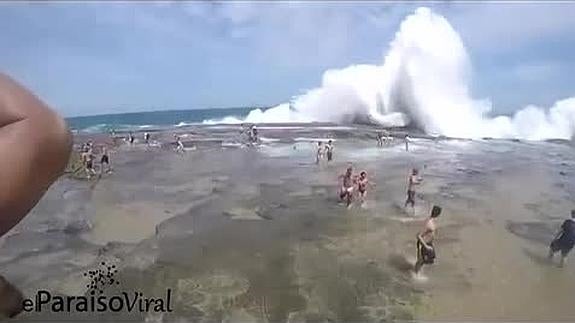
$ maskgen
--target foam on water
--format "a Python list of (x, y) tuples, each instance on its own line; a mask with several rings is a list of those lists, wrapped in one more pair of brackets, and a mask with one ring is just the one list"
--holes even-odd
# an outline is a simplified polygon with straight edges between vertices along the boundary
[(317, 138), (311, 137), (298, 137), (294, 138), (294, 141), (299, 142), (309, 142), (316, 143), (321, 141), (322, 142), (327, 142), (331, 139), (333, 143), (334, 141), (335, 143), (336, 139), (330, 138), (323, 138), (315, 137)]
[(239, 123), (243, 122), (258, 123), (313, 122), (366, 123), (388, 126), (401, 126), (414, 125), (430, 134), (438, 134), (452, 137), (473, 138), (489, 137), (498, 138), (521, 138), (535, 140), (552, 138), (571, 139), (575, 129), (575, 97), (557, 101), (549, 110), (534, 106), (529, 106), (516, 112), (513, 117), (500, 116), (492, 118), (488, 116), (492, 108), (490, 101), (473, 99), (470, 94), (470, 64), (467, 51), (459, 35), (445, 18), (433, 12), (428, 8), (420, 8), (403, 20), (382, 65), (353, 65), (346, 68), (329, 70), (324, 73), (321, 86), (293, 99), (291, 104), (285, 103), (264, 111), (259, 109), (252, 110), (244, 120), (232, 116), (219, 121), (205, 122)]

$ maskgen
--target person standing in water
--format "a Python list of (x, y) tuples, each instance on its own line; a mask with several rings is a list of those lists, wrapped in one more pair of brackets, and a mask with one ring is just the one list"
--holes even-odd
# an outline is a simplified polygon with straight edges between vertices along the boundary
[(87, 148), (82, 155), (82, 163), (84, 164), (86, 175), (87, 173), (87, 179), (91, 179), (93, 177), (92, 176), (96, 175), (96, 171), (94, 169), (94, 158), (93, 151), (91, 148)]
[[(104, 144), (102, 147), (102, 155), (100, 161), (100, 173), (103, 174), (104, 172), (109, 173), (111, 172), (110, 160), (108, 150), (106, 146)], [(104, 170), (106, 166), (106, 168), (108, 169)]]
[(340, 191), (340, 200), (346, 200), (346, 206), (350, 208), (351, 202), (352, 204), (355, 183), (355, 179), (353, 176), (353, 170), (351, 165), (346, 170), (345, 174), (339, 176), (342, 180), (342, 185)]
[(374, 184), (370, 183), (367, 177), (367, 173), (366, 171), (362, 171), (358, 180), (358, 191), (360, 195), (360, 201), (362, 205), (364, 204), (367, 192), (368, 185), (369, 186), (374, 186)]
[(415, 190), (416, 186), (420, 185), (423, 180), (419, 175), (419, 173), (418, 169), (414, 168), (413, 167), (411, 175), (408, 178), (408, 182), (407, 199), (406, 199), (404, 207), (407, 207), (408, 204), (410, 204), (413, 209), (415, 205), (415, 198), (416, 192)]
[(571, 218), (564, 221), (559, 231), (554, 238), (550, 245), (548, 258), (552, 262), (553, 257), (556, 252), (561, 251), (560, 267), (563, 267), (566, 258), (569, 253), (575, 245), (575, 210), (571, 210)]
[(253, 125), (251, 129), (251, 138), (253, 143), (257, 143), (258, 141), (258, 131), (255, 125)]
[(181, 153), (185, 153), (185, 147), (182, 141), (181, 140), (180, 136), (176, 135), (174, 135), (176, 140), (176, 152)]
[(411, 139), (407, 133), (405, 136), (405, 149), (407, 153), (409, 150), (409, 144), (411, 140)]
[[(0, 216), (0, 238), (4, 235), (23, 219), (38, 202), (49, 188), (63, 173), (68, 163), (72, 146), (72, 137), (64, 120), (38, 98), (22, 86), (4, 74), (0, 73), (0, 147)], [(24, 298), (21, 292), (0, 274), (0, 320), (17, 316), (23, 310)]]
[(323, 149), (322, 142), (320, 141), (318, 141), (317, 149), (316, 154), (316, 164), (320, 164), (321, 159), (323, 159), (323, 155), (324, 151)]
[(435, 247), (434, 249), (433, 241), (435, 237), (436, 227), (436, 219), (438, 218), (442, 211), (441, 207), (434, 205), (432, 209), (431, 214), (425, 221), (423, 229), (419, 232), (417, 236), (416, 247), (416, 262), (414, 266), (414, 273), (418, 274), (423, 266), (424, 265), (430, 265), (434, 263), (436, 256)]
[(327, 159), (328, 162), (332, 161), (333, 157), (333, 148), (332, 140), (329, 140), (325, 148)]
[(391, 144), (393, 140), (393, 138), (387, 130), (384, 131), (383, 142), (386, 146), (387, 145)]

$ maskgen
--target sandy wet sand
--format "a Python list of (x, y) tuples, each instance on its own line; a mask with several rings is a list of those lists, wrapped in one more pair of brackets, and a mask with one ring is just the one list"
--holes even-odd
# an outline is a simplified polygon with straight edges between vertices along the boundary
[[(572, 261), (562, 270), (545, 262), (546, 247), (561, 219), (568, 214), (575, 189), (572, 147), (568, 144), (416, 139), (409, 154), (400, 142), (384, 148), (376, 148), (372, 129), (325, 128), (261, 129), (262, 136), (272, 140), (257, 148), (240, 148), (235, 144), (237, 128), (197, 128), (189, 138), (198, 148), (180, 156), (163, 146), (153, 147), (120, 145), (112, 154), (115, 173), (92, 182), (63, 178), (56, 183), (28, 218), (0, 243), (0, 272), (30, 295), (42, 287), (67, 295), (83, 294), (82, 273), (104, 260), (118, 264), (121, 288), (159, 296), (169, 287), (175, 294), (175, 312), (164, 315), (126, 314), (122, 318), (153, 321), (283, 321), (298, 322), (310, 320), (371, 321), (408, 319), (469, 320), (498, 319), (575, 320), (571, 296), (575, 286)], [(425, 269), (426, 280), (414, 280), (409, 272), (414, 260), (415, 234), (434, 203), (445, 207), (439, 222), (437, 264)], [(357, 170), (366, 169), (376, 186), (369, 194), (366, 206), (347, 209), (337, 202), (337, 177), (351, 161)], [(425, 179), (414, 214), (403, 209), (407, 173), (412, 166), (421, 167)], [(314, 139), (335, 137), (335, 162), (318, 166), (314, 164)], [(172, 133), (154, 133), (156, 139), (167, 143)], [(49, 316), (31, 313), (21, 317), (41, 320)], [(112, 320), (119, 318), (110, 314), (97, 317)], [(77, 312), (70, 317), (86, 318)]]

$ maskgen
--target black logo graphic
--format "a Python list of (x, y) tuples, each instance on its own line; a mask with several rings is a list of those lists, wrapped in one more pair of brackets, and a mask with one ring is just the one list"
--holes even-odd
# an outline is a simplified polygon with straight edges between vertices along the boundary
[(121, 284), (115, 276), (118, 271), (116, 265), (108, 264), (105, 262), (101, 262), (96, 269), (90, 270), (82, 275), (89, 280), (87, 286), (87, 295), (74, 296), (54, 295), (49, 291), (45, 290), (38, 290), (34, 298), (23, 300), (23, 307), (24, 311), (29, 312), (33, 311), (38, 313), (48, 311), (53, 313), (70, 312), (86, 313), (121, 312), (138, 312), (143, 313), (154, 312), (159, 313), (172, 312), (172, 290), (167, 288), (164, 297), (146, 297), (142, 291), (126, 291), (112, 290), (110, 295), (104, 294), (105, 288)]
[(111, 285), (119, 285), (119, 281), (113, 277), (117, 273), (117, 269), (115, 265), (108, 265), (104, 262), (100, 262), (100, 267), (96, 270), (91, 270), (84, 273), (84, 277), (88, 277), (91, 281), (86, 286), (91, 295), (95, 295), (96, 293), (103, 294), (105, 287)]

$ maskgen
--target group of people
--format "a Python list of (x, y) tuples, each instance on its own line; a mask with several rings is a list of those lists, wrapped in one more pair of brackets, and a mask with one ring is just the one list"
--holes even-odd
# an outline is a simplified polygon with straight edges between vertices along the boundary
[(247, 136), (247, 140), (249, 145), (253, 145), (259, 143), (258, 130), (256, 126), (252, 124), (253, 125), (245, 126), (247, 125), (242, 125), (242, 129), (240, 132), (240, 136), (245, 134)]
[[(98, 147), (100, 148), (99, 167), (98, 172), (95, 165), (97, 158), (93, 141), (89, 140), (81, 146), (80, 150), (81, 152), (81, 161), (87, 177), (89, 179), (97, 175), (101, 175), (105, 173), (111, 173), (112, 169), (110, 161), (110, 155), (107, 147), (104, 143)], [(130, 131), (127, 136), (123, 139), (131, 145), (135, 144), (135, 135)], [(146, 132), (143, 135), (144, 142), (147, 144), (151, 144), (151, 138), (150, 133)], [(115, 144), (116, 141), (116, 134), (115, 130), (110, 130), (110, 136)]]
[[(436, 225), (435, 221), (442, 211), (441, 207), (437, 206), (433, 206), (430, 217), (426, 219), (422, 230), (418, 233), (416, 243), (416, 262), (414, 266), (414, 271), (417, 275), (422, 267), (427, 264), (433, 264), (435, 259), (435, 250), (433, 244), (433, 240), (435, 235)], [(340, 200), (345, 202), (348, 208), (352, 205), (354, 197), (357, 191), (361, 205), (365, 202), (368, 187), (376, 186), (368, 180), (367, 171), (361, 171), (359, 176), (353, 174), (353, 168), (350, 164), (347, 168), (345, 173), (338, 177), (342, 180), (339, 195)], [(419, 175), (418, 169), (414, 168), (408, 178), (407, 197), (405, 204), (406, 208), (409, 204), (413, 208), (415, 205), (415, 193), (416, 186), (420, 185), (423, 180)]]
[[(382, 130), (377, 132), (377, 137), (376, 135), (377, 140), (377, 144), (379, 147), (383, 147), (385, 145), (391, 144), (393, 141), (393, 136), (391, 136), (387, 130)], [(411, 141), (411, 137), (407, 133), (404, 138), (405, 147), (405, 151), (409, 151), (409, 144)]]
[[(127, 137), (123, 137), (125, 138), (123, 139), (131, 145), (133, 145), (135, 142), (135, 135), (130, 130)], [(143, 135), (143, 139), (145, 144), (149, 145), (151, 142), (151, 136), (149, 132), (145, 132)], [(115, 139), (116, 135), (115, 136), (115, 131), (112, 131), (111, 134), (112, 138)]]
[(326, 159), (328, 163), (329, 162), (332, 161), (333, 157), (333, 149), (334, 151), (333, 141), (330, 139), (325, 145), (320, 141), (319, 140), (317, 144), (316, 157), (316, 164), (320, 164), (321, 160)]
[(347, 207), (351, 207), (354, 197), (356, 190), (359, 195), (360, 203), (364, 204), (368, 186), (374, 186), (368, 180), (366, 171), (361, 171), (359, 176), (353, 174), (353, 170), (352, 166), (348, 166), (345, 173), (339, 176), (340, 179), (342, 179), (342, 183), (339, 194), (340, 200), (345, 201)]
[[(96, 160), (96, 156), (94, 152), (94, 146), (92, 141), (89, 141), (82, 145), (81, 150), (81, 161), (86, 173), (87, 178), (90, 179), (98, 174), (95, 168), (94, 161)], [(101, 145), (100, 150), (100, 165), (99, 174), (110, 173), (112, 170), (110, 163), (110, 159), (108, 150), (105, 145)]]
[(384, 145), (389, 144), (393, 141), (393, 137), (391, 136), (387, 130), (382, 130), (377, 132), (377, 143), (379, 147), (383, 147)]

